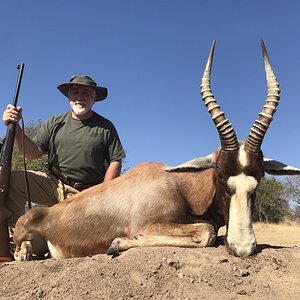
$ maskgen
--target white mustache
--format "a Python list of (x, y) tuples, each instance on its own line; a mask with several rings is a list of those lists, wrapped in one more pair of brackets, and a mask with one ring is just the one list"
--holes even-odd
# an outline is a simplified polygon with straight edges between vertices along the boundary
[(86, 103), (80, 100), (75, 100), (74, 103), (77, 104), (84, 104), (85, 106)]

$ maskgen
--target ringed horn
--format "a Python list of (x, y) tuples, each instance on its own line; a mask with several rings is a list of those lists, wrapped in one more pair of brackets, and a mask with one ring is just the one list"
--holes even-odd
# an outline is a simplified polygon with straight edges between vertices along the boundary
[(266, 132), (273, 118), (274, 113), (276, 112), (276, 108), (279, 103), (280, 95), (280, 88), (271, 66), (264, 42), (261, 40), (262, 51), (263, 55), (267, 84), (267, 98), (258, 118), (255, 122), (250, 130), (249, 134), (245, 143), (245, 149), (250, 152), (259, 152)]
[[(272, 69), (264, 42), (261, 39), (261, 43), (268, 89), (267, 92), (267, 98), (258, 118), (253, 125), (245, 143), (245, 149), (250, 152), (260, 152), (262, 142), (266, 132), (273, 118), (274, 113), (276, 112), (276, 108), (279, 103), (280, 95), (279, 97), (280, 92), (279, 85)], [(210, 83), (210, 77), (215, 44), (215, 40), (212, 45), (206, 66), (202, 79), (201, 88), (201, 92), (202, 98), (214, 122), (219, 134), (221, 141), (221, 146), (223, 150), (231, 151), (239, 149), (239, 145), (233, 126), (225, 116), (224, 112), (222, 112), (211, 90)]]
[(213, 43), (209, 55), (205, 70), (203, 74), (201, 86), (201, 93), (203, 101), (209, 112), (214, 122), (219, 134), (221, 142), (221, 147), (223, 150), (230, 151), (237, 150), (239, 149), (239, 145), (233, 126), (225, 116), (224, 112), (222, 112), (211, 90), (210, 83), (210, 77), (213, 57), (215, 45), (215, 40)]

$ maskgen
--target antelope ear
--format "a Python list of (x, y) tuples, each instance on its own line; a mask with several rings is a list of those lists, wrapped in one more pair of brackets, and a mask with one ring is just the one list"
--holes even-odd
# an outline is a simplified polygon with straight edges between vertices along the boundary
[(274, 175), (300, 175), (300, 169), (287, 165), (278, 161), (266, 158), (264, 158), (264, 171), (269, 174)]
[(215, 166), (215, 161), (213, 158), (213, 154), (211, 154), (207, 156), (194, 159), (180, 165), (173, 167), (166, 167), (165, 170), (169, 172), (188, 172), (204, 170), (210, 168), (214, 168)]

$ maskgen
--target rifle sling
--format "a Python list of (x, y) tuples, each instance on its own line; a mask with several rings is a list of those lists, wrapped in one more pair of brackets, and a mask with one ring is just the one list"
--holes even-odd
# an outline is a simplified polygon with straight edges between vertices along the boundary
[(22, 128), (22, 146), (23, 158), (24, 176), (25, 187), (26, 195), (27, 204), (28, 204), (27, 208), (30, 209), (31, 209), (32, 205), (31, 206), (31, 201), (29, 185), (28, 181), (27, 170), (25, 156), (25, 129), (24, 122), (23, 118), (21, 118)]

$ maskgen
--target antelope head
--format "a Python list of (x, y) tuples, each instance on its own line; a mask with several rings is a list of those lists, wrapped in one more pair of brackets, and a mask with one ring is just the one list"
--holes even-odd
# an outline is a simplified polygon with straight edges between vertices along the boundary
[(215, 157), (216, 175), (216, 198), (221, 209), (226, 225), (226, 239), (225, 243), (229, 253), (241, 257), (246, 257), (254, 253), (256, 249), (256, 239), (251, 220), (252, 208), (258, 183), (264, 175), (264, 162), (261, 147), (266, 132), (271, 122), (280, 98), (280, 92), (279, 85), (271, 67), (267, 52), (263, 41), (261, 41), (267, 84), (267, 97), (259, 116), (251, 128), (245, 143), (239, 142), (233, 127), (218, 104), (211, 90), (210, 83), (210, 77), (215, 44), (215, 40), (212, 45), (206, 66), (202, 79), (201, 89), (201, 93), (204, 103), (208, 110), (219, 134), (221, 146)]

